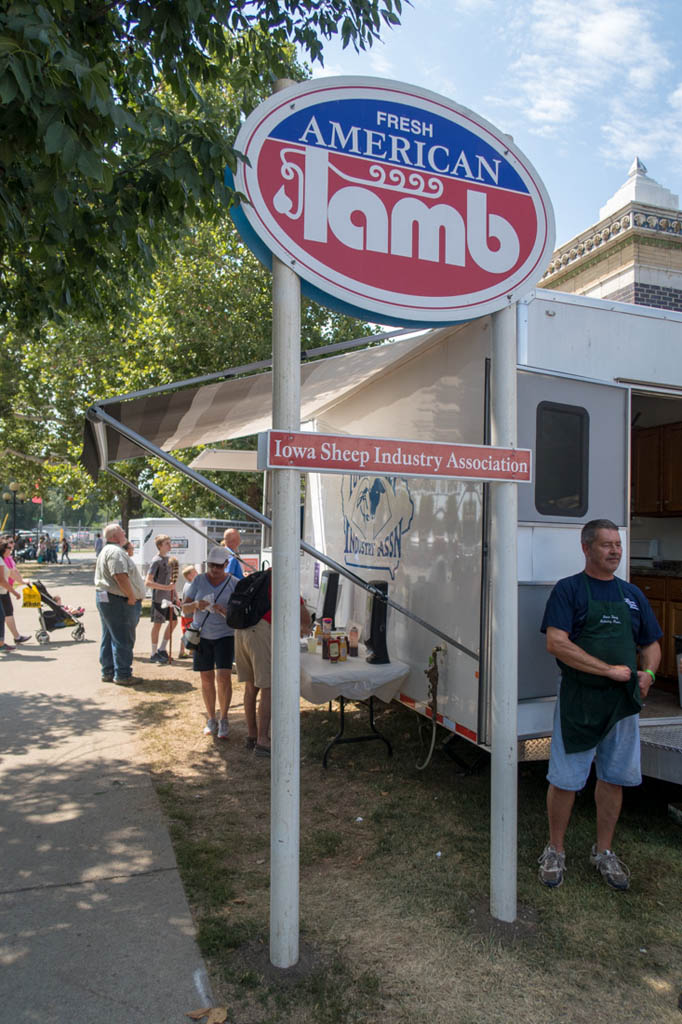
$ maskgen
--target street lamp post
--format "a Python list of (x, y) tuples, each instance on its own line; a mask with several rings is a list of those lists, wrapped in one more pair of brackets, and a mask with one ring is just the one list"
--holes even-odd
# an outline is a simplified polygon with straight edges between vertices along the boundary
[(9, 483), (9, 491), (3, 493), (3, 498), (6, 503), (12, 502), (12, 537), (16, 541), (16, 505), (18, 500), (22, 504), (26, 497), (24, 493), (20, 491), (20, 486), (17, 482), (13, 481)]

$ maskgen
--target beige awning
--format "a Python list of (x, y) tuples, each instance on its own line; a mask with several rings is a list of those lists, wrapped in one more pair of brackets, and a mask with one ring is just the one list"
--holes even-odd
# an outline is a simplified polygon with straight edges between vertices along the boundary
[[(136, 398), (106, 401), (106, 412), (109, 417), (163, 451), (178, 450), (253, 435), (272, 428), (272, 373), (268, 371), (192, 387), (178, 385), (178, 391), (150, 392)], [(305, 361), (301, 365), (301, 421), (305, 422), (318, 417), (350, 393), (369, 388), (375, 380), (438, 342), (445, 329), (435, 330), (420, 330), (396, 340), (326, 358)], [(89, 413), (86, 423), (82, 461), (95, 480), (99, 470), (114, 462), (144, 455), (144, 450), (132, 440), (101, 421), (96, 405)]]
[(256, 451), (206, 448), (198, 454), (193, 461), (189, 463), (190, 467), (201, 471), (212, 470), (231, 472), (254, 472), (258, 471)]

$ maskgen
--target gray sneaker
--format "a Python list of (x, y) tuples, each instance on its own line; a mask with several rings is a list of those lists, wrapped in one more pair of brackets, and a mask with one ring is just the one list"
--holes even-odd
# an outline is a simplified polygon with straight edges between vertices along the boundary
[(222, 739), (228, 739), (229, 728), (228, 721), (229, 720), (221, 718), (218, 724), (217, 738)]
[(553, 888), (559, 887), (562, 883), (564, 879), (565, 865), (565, 852), (558, 852), (553, 845), (548, 844), (543, 851), (542, 855), (538, 858), (539, 870), (539, 878), (542, 883), (548, 887)]
[(598, 852), (596, 844), (593, 844), (590, 856), (590, 863), (595, 866), (609, 886), (622, 892), (629, 888), (630, 871), (627, 867), (616, 855), (613, 851), (609, 850)]
[(218, 729), (218, 723), (216, 719), (211, 716), (207, 721), (205, 726), (203, 730), (203, 735), (217, 735)]

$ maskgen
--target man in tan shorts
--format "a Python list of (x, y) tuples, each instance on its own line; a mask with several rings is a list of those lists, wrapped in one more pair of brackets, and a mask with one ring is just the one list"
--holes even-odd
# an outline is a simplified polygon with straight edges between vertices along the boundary
[[(245, 684), (244, 705), (247, 728), (246, 747), (260, 757), (270, 757), (271, 685), (271, 609), (269, 609), (255, 626), (235, 631), (235, 657), (238, 679)], [(301, 597), (301, 635), (309, 632), (311, 621), (310, 616)], [(260, 691), (260, 701), (256, 700)], [(271, 598), (271, 582), (269, 592)]]

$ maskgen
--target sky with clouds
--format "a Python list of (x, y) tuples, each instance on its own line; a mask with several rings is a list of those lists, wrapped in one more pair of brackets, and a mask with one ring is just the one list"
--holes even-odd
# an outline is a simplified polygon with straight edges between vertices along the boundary
[(428, 88), (474, 110), (511, 136), (537, 169), (553, 200), (559, 245), (596, 222), (600, 208), (626, 179), (634, 156), (640, 156), (651, 177), (678, 194), (682, 191), (682, 52), (678, 44), (682, 27), (682, 0), (413, 0), (413, 7), (404, 7), (401, 27), (382, 31), (383, 41), (359, 56), (337, 43), (325, 44), (325, 69), (314, 68), (314, 75), (376, 75)]

